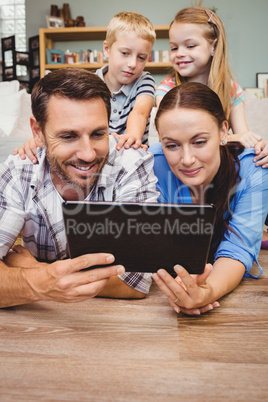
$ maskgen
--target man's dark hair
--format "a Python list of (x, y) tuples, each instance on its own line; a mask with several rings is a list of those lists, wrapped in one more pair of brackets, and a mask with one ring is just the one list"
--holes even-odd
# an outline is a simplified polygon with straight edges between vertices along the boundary
[(47, 119), (47, 108), (49, 100), (53, 95), (65, 98), (77, 100), (86, 100), (100, 98), (103, 100), (107, 111), (107, 117), (109, 122), (111, 110), (110, 100), (111, 95), (109, 90), (105, 83), (95, 74), (84, 69), (72, 68), (63, 68), (54, 70), (46, 75), (36, 83), (33, 89), (31, 97), (32, 109), (33, 114), (40, 126), (43, 132)]

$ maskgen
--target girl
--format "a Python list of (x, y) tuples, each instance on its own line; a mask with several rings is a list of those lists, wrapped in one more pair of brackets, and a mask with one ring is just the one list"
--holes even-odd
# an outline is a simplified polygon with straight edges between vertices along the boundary
[(220, 100), (216, 93), (201, 83), (187, 82), (170, 90), (162, 100), (156, 115), (155, 122), (161, 142), (156, 144), (149, 149), (155, 156), (155, 173), (158, 179), (158, 189), (161, 194), (159, 201), (169, 203), (213, 203), (216, 207), (216, 223), (210, 251), (209, 262), (214, 265), (207, 264), (202, 275), (191, 276), (182, 266), (173, 267), (178, 275), (175, 280), (164, 269), (153, 275), (156, 282), (169, 299), (171, 305), (177, 312), (182, 311), (189, 314), (200, 314), (218, 306), (217, 300), (235, 288), (244, 276), (259, 277), (263, 271), (259, 265), (260, 274), (256, 276), (249, 272), (254, 261), (256, 262), (261, 243), (263, 226), (268, 208), (268, 170), (257, 167), (251, 162), (255, 151), (251, 149), (243, 149), (242, 145), (234, 142), (226, 145), (226, 140), (228, 133), (228, 123)]
[(222, 22), (217, 15), (207, 8), (201, 7), (188, 7), (178, 12), (175, 17), (170, 26), (169, 36), (170, 52), (170, 58), (174, 71), (173, 75), (163, 80), (155, 91), (157, 107), (165, 94), (172, 88), (184, 82), (199, 82), (207, 85), (217, 93), (222, 103), (224, 111), (234, 135), (227, 137), (229, 141), (239, 141), (246, 147), (255, 147), (256, 156), (253, 161), (265, 168), (268, 167), (268, 143), (262, 141), (260, 136), (249, 131), (245, 117), (244, 108), (244, 96), (241, 88), (233, 79), (228, 62), (227, 51), (227, 44), (224, 26)]

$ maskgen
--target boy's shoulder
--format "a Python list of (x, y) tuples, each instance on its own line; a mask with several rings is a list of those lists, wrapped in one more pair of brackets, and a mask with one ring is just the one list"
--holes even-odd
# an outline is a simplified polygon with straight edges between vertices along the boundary
[(132, 83), (126, 84), (121, 87), (121, 90), (125, 95), (126, 96), (133, 101), (139, 96), (142, 95), (149, 95), (154, 98), (155, 87), (155, 83), (154, 79), (150, 73), (146, 71), (143, 71), (140, 76), (136, 78)]
[(98, 75), (104, 82), (104, 76), (108, 71), (108, 67), (109, 65), (107, 64), (102, 67), (96, 70), (95, 74)]
[(143, 78), (148, 78), (154, 81), (154, 79), (151, 73), (147, 71), (142, 71), (142, 72), (138, 78), (136, 79), (138, 80), (145, 79)]
[(155, 81), (153, 77), (150, 72), (144, 71), (143, 71), (140, 76), (136, 78), (136, 80), (131, 83), (124, 86), (125, 87), (129, 88), (134, 91), (137, 92), (141, 91), (141, 95), (142, 94), (148, 95), (149, 94), (154, 96), (155, 86)]

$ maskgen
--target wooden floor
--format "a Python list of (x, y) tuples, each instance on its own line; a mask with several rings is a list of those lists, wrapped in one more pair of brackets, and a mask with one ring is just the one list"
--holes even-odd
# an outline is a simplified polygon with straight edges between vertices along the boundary
[(44, 302), (0, 310), (0, 401), (164, 401), (268, 401), (268, 251), (262, 251), (259, 260), (265, 271), (261, 280), (247, 279), (232, 293), (221, 300), (221, 307), (199, 317), (190, 317), (173, 312), (166, 300), (155, 285), (146, 300), (113, 300), (96, 298), (83, 303), (70, 305), (50, 302)]

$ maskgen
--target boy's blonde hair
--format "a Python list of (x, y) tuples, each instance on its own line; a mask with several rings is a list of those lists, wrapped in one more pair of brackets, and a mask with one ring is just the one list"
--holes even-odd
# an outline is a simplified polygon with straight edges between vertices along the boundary
[[(216, 39), (215, 52), (212, 61), (208, 81), (208, 86), (217, 93), (222, 103), (225, 114), (229, 119), (230, 109), (231, 83), (233, 77), (229, 65), (228, 58), (227, 43), (225, 31), (223, 23), (217, 15), (209, 9), (202, 7), (189, 7), (179, 11), (176, 15), (170, 26), (175, 22), (178, 23), (186, 23), (202, 25), (204, 38), (212, 44)], [(181, 85), (179, 84), (188, 80), (183, 78), (176, 71), (175, 73), (176, 85)]]
[(125, 33), (134, 32), (143, 39), (148, 40), (153, 46), (156, 38), (156, 34), (153, 26), (151, 22), (147, 18), (140, 14), (133, 12), (120, 12), (113, 17), (109, 23), (107, 28), (106, 39), (108, 46), (111, 47), (116, 40), (118, 33)]

